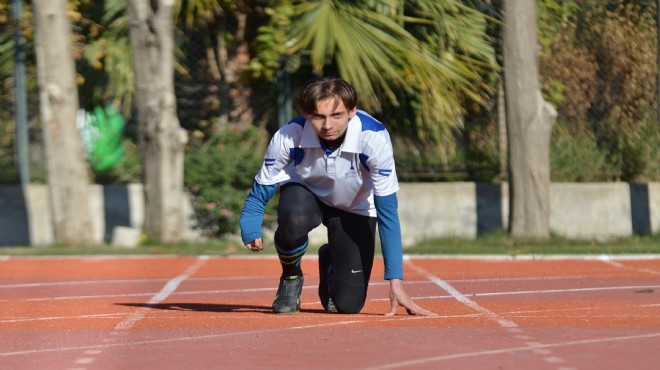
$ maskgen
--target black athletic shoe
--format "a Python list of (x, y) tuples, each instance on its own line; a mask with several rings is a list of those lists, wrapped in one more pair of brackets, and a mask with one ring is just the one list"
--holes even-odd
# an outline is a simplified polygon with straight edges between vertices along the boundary
[(284, 276), (280, 278), (279, 287), (275, 298), (272, 307), (274, 313), (283, 314), (294, 314), (300, 312), (300, 298), (303, 286), (304, 280), (303, 276)]
[(318, 290), (318, 294), (322, 305), (327, 312), (337, 312), (336, 308), (330, 296), (329, 281), (332, 277), (332, 268), (331, 257), (329, 254), (329, 246), (326, 244), (320, 247), (318, 252), (319, 256), (319, 271), (320, 281)]

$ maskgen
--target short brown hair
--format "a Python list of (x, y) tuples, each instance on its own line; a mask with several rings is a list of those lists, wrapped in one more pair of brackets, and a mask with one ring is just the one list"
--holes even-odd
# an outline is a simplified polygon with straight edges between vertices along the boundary
[(322, 100), (330, 98), (337, 98), (342, 101), (345, 107), (350, 111), (357, 106), (357, 94), (354, 88), (349, 83), (342, 79), (337, 77), (325, 77), (310, 81), (301, 89), (296, 98), (296, 103), (301, 113), (306, 114), (312, 114), (316, 113), (317, 103)]

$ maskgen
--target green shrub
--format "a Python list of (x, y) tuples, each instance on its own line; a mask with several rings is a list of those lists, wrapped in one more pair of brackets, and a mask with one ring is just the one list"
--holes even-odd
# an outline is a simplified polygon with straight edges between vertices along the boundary
[(660, 158), (660, 128), (657, 121), (653, 120), (647, 120), (635, 125), (635, 130), (627, 130), (622, 131), (616, 141), (618, 147), (613, 156), (620, 167), (621, 176), (621, 180), (631, 182), (658, 181), (660, 178), (660, 167), (658, 163), (658, 158)]
[(425, 144), (419, 140), (398, 136), (392, 136), (397, 175), (400, 182), (410, 182), (459, 181), (468, 181), (465, 166), (465, 149), (461, 146), (447, 152), (432, 145)]
[(577, 133), (573, 130), (569, 129), (566, 124), (561, 121), (554, 125), (551, 140), (550, 158), (551, 176), (551, 181), (556, 182), (592, 182), (612, 180), (618, 176), (618, 174), (614, 167), (608, 160), (607, 154), (599, 148), (594, 137), (585, 132)]
[[(0, 184), (14, 184), (19, 182), (19, 175), (17, 169), (17, 164), (15, 156), (15, 146), (14, 142), (15, 138), (15, 125), (13, 121), (7, 118), (2, 117), (0, 120)], [(6, 116), (3, 113), (2, 116)]]
[[(243, 203), (248, 192), (252, 186), (254, 178), (261, 165), (269, 136), (264, 130), (253, 127), (243, 132), (233, 131), (229, 129), (222, 129), (211, 138), (204, 141), (197, 139), (193, 133), (186, 155), (185, 162), (185, 176), (184, 183), (187, 189), (191, 192), (198, 222), (206, 234), (210, 236), (216, 236), (227, 233), (232, 233), (238, 231), (238, 222)], [(265, 223), (274, 222), (273, 209), (276, 202), (271, 201), (267, 210)]]

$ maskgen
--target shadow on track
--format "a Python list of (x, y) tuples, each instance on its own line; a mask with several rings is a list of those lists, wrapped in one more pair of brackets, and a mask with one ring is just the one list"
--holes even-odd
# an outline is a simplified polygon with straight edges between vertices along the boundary
[[(136, 307), (149, 308), (163, 310), (187, 311), (206, 312), (249, 312), (273, 314), (271, 306), (231, 304), (216, 304), (194, 303), (159, 303), (155, 304), (141, 303), (114, 303), (117, 305), (132, 307)], [(326, 313), (322, 310), (316, 309), (301, 309), (300, 312), (317, 313)]]

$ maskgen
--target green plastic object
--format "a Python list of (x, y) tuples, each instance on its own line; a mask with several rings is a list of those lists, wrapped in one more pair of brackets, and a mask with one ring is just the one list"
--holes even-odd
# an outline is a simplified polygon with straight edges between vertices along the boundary
[(96, 106), (90, 118), (94, 134), (89, 139), (89, 159), (92, 169), (97, 172), (105, 171), (110, 169), (120, 162), (124, 154), (123, 136), (125, 125), (125, 121), (123, 117), (111, 104), (105, 107), (100, 106)]

